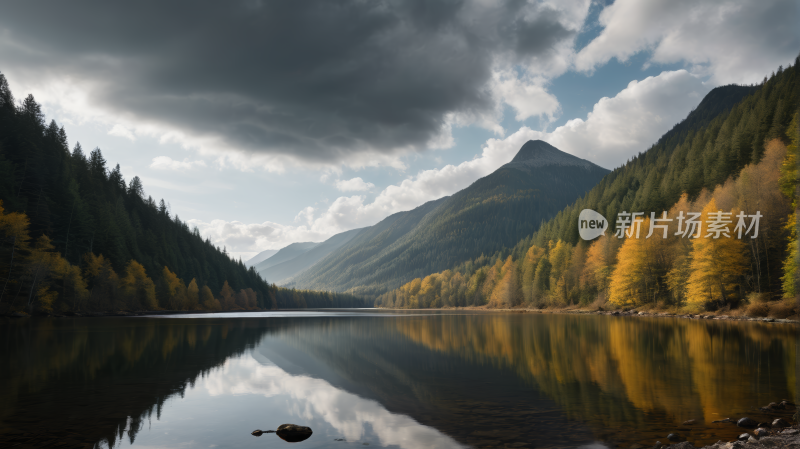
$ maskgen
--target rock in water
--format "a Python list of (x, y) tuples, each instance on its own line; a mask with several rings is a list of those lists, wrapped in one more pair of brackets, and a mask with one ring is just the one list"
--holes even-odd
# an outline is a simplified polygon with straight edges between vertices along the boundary
[(763, 428), (759, 428), (754, 431), (754, 435), (758, 438), (760, 438), (768, 435), (769, 434), (767, 429)]
[(312, 431), (309, 427), (294, 425), (296, 424), (283, 424), (277, 428), (276, 432), (279, 437), (288, 442), (299, 442), (308, 439), (312, 435)]
[(788, 422), (780, 418), (776, 418), (772, 423), (772, 427), (775, 428), (789, 427), (790, 426)]
[(744, 417), (737, 421), (737, 426), (742, 427), (756, 427), (758, 423), (750, 418), (748, 417)]
[(739, 434), (738, 441), (746, 441), (750, 438), (750, 434), (746, 433)]
[(670, 441), (680, 441), (680, 435), (676, 433), (672, 433), (668, 435), (667, 438)]
[(259, 429), (256, 430), (251, 433), (251, 434), (258, 437), (265, 433), (274, 433), (276, 432), (271, 430), (265, 431), (263, 431)]
[(681, 424), (684, 425), (693, 425), (697, 423), (697, 421), (693, 419), (691, 419), (689, 420), (685, 421)]

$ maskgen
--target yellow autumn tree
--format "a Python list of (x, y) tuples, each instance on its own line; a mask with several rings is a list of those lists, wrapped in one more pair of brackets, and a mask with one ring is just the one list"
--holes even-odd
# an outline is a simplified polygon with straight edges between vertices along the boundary
[(533, 244), (527, 251), (522, 263), (522, 279), (521, 286), (522, 300), (526, 303), (530, 303), (533, 299), (533, 285), (537, 267), (540, 260), (545, 254), (545, 250)]
[(0, 302), (9, 297), (14, 301), (13, 292), (19, 290), (12, 288), (19, 284), (17, 280), (23, 270), (23, 254), (28, 252), (30, 238), (28, 229), (29, 225), (29, 220), (26, 214), (13, 212), (9, 213), (4, 213), (2, 200), (0, 200), (0, 242), (4, 243), (0, 247), (0, 254), (2, 254), (4, 260), (9, 260), (8, 269), (0, 271)]
[(502, 266), (498, 275), (499, 280), (496, 283), (489, 298), (489, 307), (495, 307), (506, 308), (515, 306), (519, 303), (517, 289), (517, 273), (516, 266), (513, 262), (512, 257), (510, 255)]
[(207, 310), (212, 311), (216, 311), (221, 310), (221, 305), (218, 299), (215, 298), (210, 288), (207, 285), (202, 287), (200, 291), (200, 300), (203, 307)]
[(498, 258), (495, 264), (489, 268), (486, 274), (486, 277), (481, 288), (480, 292), (483, 298), (487, 301), (489, 300), (494, 289), (496, 285), (501, 279), (501, 273), (504, 262), (502, 259)]
[(792, 208), (794, 212), (790, 214), (786, 224), (786, 229), (788, 233), (787, 256), (783, 263), (782, 289), (785, 297), (795, 297), (800, 293), (797, 289), (797, 277), (800, 272), (800, 251), (798, 239), (797, 216), (799, 212), (797, 191), (800, 179), (798, 175), (798, 146), (800, 142), (800, 113), (795, 112), (787, 132), (790, 142), (787, 147), (787, 151), (781, 167), (780, 187), (783, 194), (792, 201)]
[(47, 235), (42, 235), (37, 239), (26, 260), (27, 267), (32, 280), (27, 305), (29, 309), (37, 308), (48, 313), (53, 311), (53, 304), (58, 296), (58, 292), (50, 289), (52, 280), (63, 279), (64, 274), (69, 270), (69, 265), (58, 253), (54, 252), (54, 247)]
[(567, 304), (568, 287), (564, 276), (570, 265), (573, 249), (569, 243), (559, 240), (556, 242), (550, 242), (550, 248), (548, 258), (551, 264), (550, 277), (550, 299), (551, 303), (560, 304)]
[(599, 293), (603, 294), (607, 297), (610, 284), (610, 278), (616, 264), (617, 254), (620, 247), (620, 239), (603, 235), (592, 243), (587, 252), (586, 261), (581, 276), (581, 282), (583, 285), (596, 288)]
[(198, 286), (195, 278), (193, 278), (190, 283), (187, 287), (187, 292), (188, 310), (198, 310), (200, 302), (199, 298), (200, 290)]
[(140, 310), (158, 310), (158, 305), (155, 290), (155, 284), (147, 275), (145, 269), (141, 264), (134, 260), (130, 260), (126, 268), (126, 274), (121, 282), (122, 290), (126, 298), (129, 305)]
[(655, 230), (653, 234), (648, 237), (648, 231), (650, 227), (650, 219), (646, 218), (641, 223), (641, 231), (638, 238), (634, 235), (625, 238), (617, 257), (618, 261), (610, 280), (609, 301), (618, 305), (638, 305), (648, 302), (655, 302), (659, 296), (665, 294), (666, 286), (662, 284), (670, 266), (671, 260), (668, 253), (668, 246), (669, 232), (665, 239), (662, 231)]
[(164, 265), (160, 282), (159, 294), (162, 296), (160, 299), (162, 307), (174, 310), (186, 310), (188, 307), (188, 301), (185, 283), (177, 275), (170, 270)]
[(700, 304), (710, 301), (721, 301), (726, 304), (739, 285), (741, 277), (747, 268), (747, 260), (745, 254), (745, 244), (738, 239), (734, 231), (737, 211), (731, 211), (732, 222), (719, 227), (725, 231), (718, 234), (708, 231), (707, 223), (716, 217), (710, 214), (718, 214), (716, 201), (712, 198), (702, 211), (702, 216), (705, 222), (703, 230), (698, 238), (693, 241), (691, 271), (687, 284), (687, 302), (691, 304)]

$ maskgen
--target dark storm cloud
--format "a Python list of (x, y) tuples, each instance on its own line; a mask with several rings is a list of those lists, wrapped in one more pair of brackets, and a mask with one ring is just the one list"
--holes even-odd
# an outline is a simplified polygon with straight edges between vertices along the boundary
[(515, 1), (489, 8), (462, 1), (333, 1), (273, 2), (249, 0), (236, 2), (4, 2), (0, 16), (0, 71), (21, 67), (32, 76), (67, 76), (93, 81), (90, 99), (99, 105), (144, 121), (163, 124), (191, 135), (217, 137), (231, 147), (249, 151), (291, 155), (306, 160), (333, 161), (366, 149), (388, 151), (397, 147), (422, 144), (438, 133), (448, 112), (481, 113), (495, 106), (487, 87), (494, 56), (501, 54), (522, 58), (547, 56), (557, 43), (574, 35), (559, 22), (559, 13)]

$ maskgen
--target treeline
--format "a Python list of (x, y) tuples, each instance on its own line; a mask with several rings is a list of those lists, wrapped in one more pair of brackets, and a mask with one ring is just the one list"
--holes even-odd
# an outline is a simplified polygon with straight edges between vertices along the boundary
[(0, 313), (18, 310), (49, 312), (123, 310), (189, 310), (197, 308), (216, 310), (322, 307), (364, 307), (364, 301), (349, 295), (282, 289), (264, 281), (257, 273), (201, 237), (197, 228), (192, 229), (176, 215), (172, 215), (166, 202), (145, 195), (141, 180), (135, 176), (127, 184), (118, 165), (109, 169), (100, 149), (96, 148), (87, 155), (78, 142), (70, 152), (65, 130), (52, 121), (47, 125), (40, 106), (30, 94), (17, 105), (6, 79), (0, 73), (0, 200), (4, 209), (0, 234)]
[[(797, 233), (795, 211), (797, 207), (797, 154), (798, 64), (779, 71), (733, 108), (705, 121), (689, 116), (697, 126), (686, 126), (686, 120), (662, 137), (657, 144), (608, 175), (600, 184), (516, 246), (439, 273), (414, 280), (376, 299), (376, 307), (432, 307), (489, 305), (495, 307), (566, 305), (610, 300), (618, 304), (637, 305), (648, 303), (683, 305), (693, 303), (714, 307), (737, 304), (753, 293), (765, 299), (797, 295)], [(681, 212), (702, 212), (702, 221), (718, 211), (761, 215), (758, 237), (709, 239), (704, 237), (693, 239), (675, 237), (677, 216)], [(639, 223), (645, 231), (637, 238), (617, 239), (614, 234), (618, 212), (660, 213), (669, 210), (671, 238), (646, 237), (650, 222)], [(610, 222), (608, 232), (590, 244), (578, 238), (578, 215), (583, 208), (598, 211)], [(732, 235), (737, 222), (736, 217), (725, 229)]]

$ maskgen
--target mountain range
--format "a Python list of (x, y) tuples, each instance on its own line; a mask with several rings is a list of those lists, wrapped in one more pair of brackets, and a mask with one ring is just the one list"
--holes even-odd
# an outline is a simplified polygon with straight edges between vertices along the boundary
[(453, 195), (428, 202), (412, 210), (394, 214), (373, 226), (338, 234), (319, 244), (292, 244), (254, 267), (265, 279), (289, 287), (347, 292), (368, 296), (378, 295), (412, 279), (511, 245), (535, 231), (541, 223), (578, 198), (600, 181), (609, 171), (592, 163), (561, 151), (546, 142), (538, 140), (526, 142), (510, 162)]

